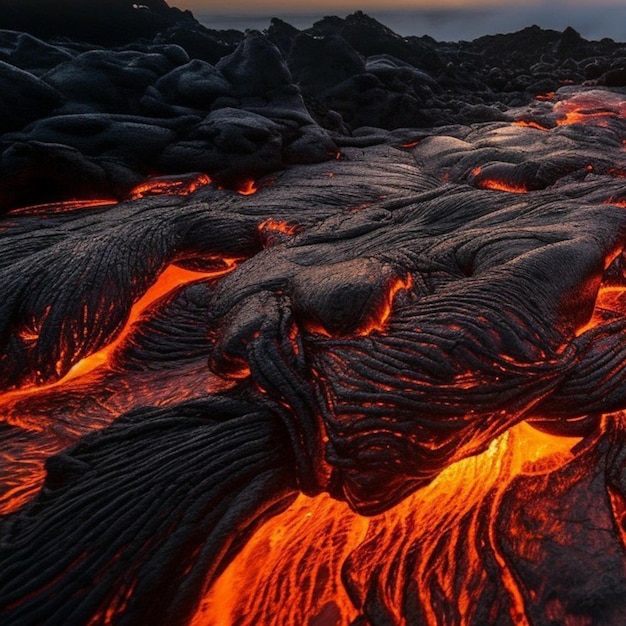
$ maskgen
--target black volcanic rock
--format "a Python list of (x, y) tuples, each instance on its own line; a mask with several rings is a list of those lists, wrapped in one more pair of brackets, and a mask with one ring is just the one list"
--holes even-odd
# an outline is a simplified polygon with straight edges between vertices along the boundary
[(415, 37), (404, 38), (395, 33), (376, 20), (358, 10), (344, 19), (333, 17), (328, 17), (314, 24), (308, 32), (315, 36), (333, 34), (342, 38), (356, 51), (364, 57), (382, 54), (389, 54), (421, 69), (429, 71), (435, 71), (442, 68), (443, 64), (433, 46), (425, 40)]
[(282, 164), (282, 134), (278, 125), (264, 116), (231, 108), (222, 108), (211, 113), (182, 140), (167, 147), (164, 151), (159, 164), (162, 170), (174, 172), (207, 171), (223, 183), (234, 184), (244, 179), (255, 178), (281, 168)]
[(199, 110), (206, 110), (210, 108), (216, 98), (231, 95), (231, 86), (220, 71), (205, 61), (198, 59), (194, 59), (187, 64), (180, 66), (163, 76), (155, 83), (153, 88), (161, 99), (171, 105), (192, 108)]
[(4, 0), (0, 13), (0, 28), (11, 30), (25, 31), (42, 38), (57, 37), (68, 37), (82, 41), (106, 45), (125, 43), (143, 37), (152, 37), (157, 33), (181, 22), (191, 25), (196, 23), (191, 13), (169, 7), (164, 0), (144, 0), (140, 3), (136, 3), (131, 0)]
[(289, 67), (294, 79), (298, 83), (305, 93), (318, 96), (322, 95), (329, 89), (365, 71), (365, 63), (363, 58), (340, 36), (333, 34), (319, 38), (302, 32), (294, 40), (288, 60)]
[(44, 117), (63, 102), (63, 96), (57, 89), (28, 72), (4, 62), (0, 61), (0, 91), (3, 95), (0, 99), (0, 133), (18, 129), (28, 122)]
[(187, 26), (177, 24), (158, 34), (154, 40), (158, 45), (172, 44), (183, 48), (191, 58), (200, 59), (212, 64), (216, 63), (223, 57), (233, 52), (243, 39), (244, 34), (237, 31), (211, 31), (201, 27), (188, 28)]
[(588, 54), (588, 47), (587, 43), (576, 30), (568, 26), (563, 32), (557, 45), (556, 53), (563, 58), (572, 58), (576, 59), (585, 58)]
[(41, 78), (65, 96), (68, 102), (66, 112), (103, 112), (120, 113), (137, 112), (137, 93), (141, 93), (174, 67), (174, 63), (164, 54), (148, 54), (136, 51), (91, 50), (80, 54), (74, 58), (59, 64)]
[(626, 87), (626, 66), (624, 67), (612, 69), (601, 75), (598, 79), (597, 84), (606, 86), (611, 87)]
[(235, 96), (255, 97), (270, 99), (278, 92), (292, 86), (293, 80), (286, 63), (276, 46), (260, 33), (256, 31), (250, 31), (233, 53), (223, 58), (215, 66), (230, 83), (232, 91)]
[(12, 31), (0, 31), (0, 60), (38, 76), (42, 75), (62, 62), (72, 59), (74, 55), (69, 51), (58, 46), (49, 44), (29, 34)]
[(546, 29), (545, 30), (535, 25), (525, 28), (515, 33), (483, 36), (470, 43), (469, 49), (476, 51), (483, 55), (491, 67), (500, 67), (512, 57), (526, 63), (530, 61), (539, 61), (541, 56), (553, 50), (556, 45), (561, 41), (561, 35), (558, 31)]
[(17, 207), (64, 200), (70, 198), (124, 198), (129, 189), (140, 183), (144, 176), (126, 165), (121, 160), (103, 157), (93, 158), (86, 156), (78, 150), (67, 145), (30, 141), (26, 142), (14, 142), (1, 153), (0, 160), (0, 207)]
[(274, 43), (281, 52), (284, 57), (287, 58), (294, 40), (298, 35), (300, 31), (289, 24), (278, 18), (271, 18), (270, 26), (266, 31), (268, 39)]
[[(58, 144), (81, 152), (86, 160), (112, 159), (140, 175), (165, 176), (203, 169), (218, 180), (235, 184), (247, 168), (258, 176), (295, 163), (309, 163), (334, 158), (340, 146), (366, 146), (415, 136), (415, 128), (503, 121), (507, 107), (520, 107), (565, 85), (589, 80), (598, 85), (623, 86), (624, 48), (610, 41), (587, 42), (571, 29), (561, 33), (531, 27), (514, 34), (483, 37), (475, 41), (439, 44), (429, 37), (401, 37), (360, 11), (344, 19), (328, 16), (303, 33), (275, 18), (266, 33), (209, 30), (159, 1), (140, 9), (125, 1), (82, 3), (77, 0), (46, 0), (38, 5), (9, 1), (0, 16), (25, 15), (33, 22), (56, 6), (60, 9), (46, 25), (49, 42), (28, 33), (0, 30), (0, 58), (7, 94), (0, 153), (15, 174), (27, 161), (15, 158), (13, 146)], [(88, 42), (95, 24), (109, 28), (111, 20), (131, 10), (130, 18), (119, 38), (123, 46), (94, 46)], [(76, 28), (76, 41), (58, 38), (70, 27)], [(184, 120), (173, 126), (164, 120)]]

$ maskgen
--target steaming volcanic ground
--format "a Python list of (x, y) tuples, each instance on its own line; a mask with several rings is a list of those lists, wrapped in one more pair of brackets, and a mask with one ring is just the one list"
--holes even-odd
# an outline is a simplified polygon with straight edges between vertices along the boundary
[(113, 624), (508, 625), (623, 625), (626, 612), (626, 214), (626, 47), (608, 40), (588, 43), (571, 30), (560, 33), (538, 29), (446, 45), (425, 37), (400, 38), (363, 14), (323, 20), (303, 33), (275, 19), (266, 33), (205, 30), (190, 17), (155, 0), (140, 8), (113, 2), (109, 10), (133, 14), (124, 31), (97, 30), (98, 11), (72, 22), (38, 20), (34, 7), (4, 11), (0, 30), (0, 82), (3, 86), (0, 188), (0, 416), (0, 620), (4, 624)]

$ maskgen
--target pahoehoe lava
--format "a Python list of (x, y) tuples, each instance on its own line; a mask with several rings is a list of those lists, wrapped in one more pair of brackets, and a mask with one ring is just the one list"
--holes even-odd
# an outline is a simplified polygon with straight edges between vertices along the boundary
[(159, 0), (84, 3), (50, 0), (39, 3), (10, 1), (0, 12), (0, 266), (0, 623), (9, 625), (60, 624), (264, 624), (622, 626), (626, 612), (626, 202), (626, 45), (607, 40), (588, 42), (570, 28), (562, 33), (537, 28), (465, 42), (440, 44), (428, 37), (400, 37), (363, 13), (322, 20), (304, 32), (274, 18), (266, 32), (213, 31)]

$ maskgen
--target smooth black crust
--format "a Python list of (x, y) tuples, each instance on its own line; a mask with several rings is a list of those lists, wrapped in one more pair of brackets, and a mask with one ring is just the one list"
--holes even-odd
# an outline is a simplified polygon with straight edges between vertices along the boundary
[[(623, 199), (624, 96), (597, 86), (608, 81), (612, 61), (602, 56), (594, 85), (561, 88), (551, 101), (527, 102), (538, 86), (530, 81), (496, 106), (485, 93), (473, 108), (458, 97), (474, 85), (491, 86), (512, 70), (504, 56), (488, 72), (470, 51), (495, 59), (506, 46), (520, 45), (516, 62), (542, 71), (525, 42), (547, 46), (555, 57), (542, 63), (580, 81), (580, 59), (614, 50), (610, 45), (533, 29), (502, 41), (498, 37), (456, 46), (399, 38), (360, 13), (345, 20), (325, 19), (310, 33), (296, 33), (275, 20), (269, 33), (234, 37), (229, 53), (212, 60), (193, 58), (179, 46), (141, 42), (121, 51), (4, 32), (1, 74), (34, 103), (4, 123), (0, 201), (5, 212), (25, 204), (104, 195), (121, 203), (67, 210), (55, 206), (14, 209), (0, 221), (0, 384), (4, 391), (57, 382), (84, 357), (109, 344), (121, 331), (132, 307), (170, 264), (196, 269), (220, 268), (220, 258), (238, 260), (231, 274), (186, 285), (154, 303), (95, 376), (24, 396), (5, 396), (7, 424), (0, 433), (7, 457), (0, 479), (6, 485), (21, 459), (48, 457), (46, 483), (35, 499), (0, 522), (0, 621), (9, 624), (184, 624), (214, 579), (259, 524), (287, 506), (297, 492), (328, 492), (365, 515), (383, 512), (435, 478), (450, 463), (485, 450), (494, 438), (526, 418), (550, 433), (590, 437), (587, 451), (551, 479), (516, 478), (495, 514), (502, 539), (497, 551), (514, 568), (532, 624), (548, 624), (545, 608), (556, 597), (566, 614), (619, 626), (624, 594), (606, 590), (626, 589), (620, 515), (607, 494), (625, 495), (622, 422), (616, 418), (601, 436), (599, 416), (626, 408), (626, 319), (621, 311), (604, 311), (603, 323), (585, 332), (600, 286), (625, 286), (626, 210), (615, 203)], [(528, 565), (510, 535), (513, 522), (526, 528), (543, 522), (537, 509), (522, 510), (521, 490), (580, 512), (583, 486), (603, 516), (602, 532), (568, 520), (568, 546), (576, 551), (588, 541), (611, 552), (595, 571), (590, 557), (571, 577), (578, 584), (600, 571), (609, 584), (594, 583), (591, 603), (564, 588), (548, 565), (553, 557), (566, 562), (568, 552), (550, 549), (551, 530), (544, 528), (545, 557)], [(198, 170), (233, 188), (253, 176), (259, 190), (248, 197), (211, 183), (190, 194), (129, 199), (130, 189), (152, 172), (192, 180)], [(346, 564), (344, 579), (364, 623), (383, 624), (390, 618), (380, 580), (356, 581), (358, 550)], [(391, 120), (401, 85), (422, 95), (430, 117), (400, 130)], [(475, 626), (494, 615), (507, 624), (510, 607), (495, 600), (503, 584), (493, 575), (472, 611)], [(603, 116), (601, 122), (558, 127), (563, 107), (574, 101)], [(417, 623), (425, 617), (408, 590), (405, 613)], [(476, 74), (441, 64), (441, 60), (465, 58)], [(494, 568), (491, 544), (484, 549), (485, 568)], [(519, 120), (542, 125), (545, 130), (512, 124)], [(515, 193), (509, 193), (487, 188), (493, 181)]]

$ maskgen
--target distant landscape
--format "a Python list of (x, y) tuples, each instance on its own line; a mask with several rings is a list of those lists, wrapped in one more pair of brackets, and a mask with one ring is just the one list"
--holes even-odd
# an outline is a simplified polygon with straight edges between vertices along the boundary
[[(439, 41), (470, 41), (483, 35), (513, 32), (534, 24), (561, 31), (570, 25), (588, 40), (599, 40), (606, 37), (619, 41), (626, 41), (626, 7), (599, 5), (595, 3), (584, 6), (563, 8), (557, 3), (551, 3), (546, 7), (531, 6), (526, 8), (508, 7), (467, 10), (415, 10), (411, 11), (391, 10), (367, 10), (367, 13), (400, 35), (428, 35)], [(279, 17), (299, 29), (305, 29), (323, 17), (323, 13), (296, 13), (276, 15), (268, 13), (247, 13), (219, 14), (195, 12), (195, 17), (208, 28), (244, 30), (248, 28), (260, 30), (267, 28), (272, 17)]]

